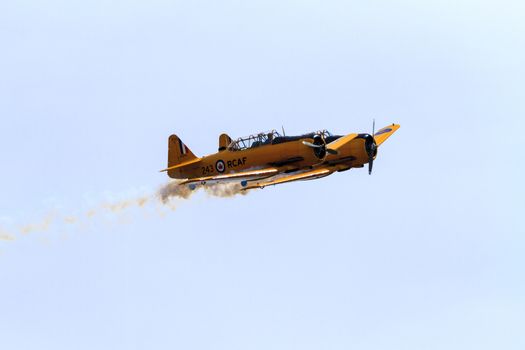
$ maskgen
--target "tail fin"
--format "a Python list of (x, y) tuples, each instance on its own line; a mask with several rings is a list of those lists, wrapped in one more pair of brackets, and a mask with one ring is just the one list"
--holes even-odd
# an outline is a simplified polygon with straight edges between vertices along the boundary
[(197, 158), (192, 152), (182, 141), (177, 135), (174, 134), (169, 137), (168, 152), (168, 168), (175, 166), (180, 164), (189, 162)]
[(219, 136), (219, 146), (218, 151), (220, 152), (226, 150), (232, 141), (232, 139), (226, 134), (224, 133)]

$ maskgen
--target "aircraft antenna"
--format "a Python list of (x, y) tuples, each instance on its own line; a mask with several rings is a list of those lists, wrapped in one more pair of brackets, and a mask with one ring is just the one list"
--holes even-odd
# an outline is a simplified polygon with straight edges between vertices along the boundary
[(285, 136), (285, 132), (283, 124), (282, 126), (283, 138)]

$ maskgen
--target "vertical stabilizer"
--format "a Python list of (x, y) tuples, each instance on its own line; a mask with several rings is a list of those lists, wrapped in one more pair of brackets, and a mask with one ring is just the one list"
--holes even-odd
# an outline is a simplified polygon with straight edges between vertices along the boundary
[(177, 135), (174, 134), (169, 137), (168, 154), (168, 168), (182, 163), (188, 162), (197, 158), (192, 152)]

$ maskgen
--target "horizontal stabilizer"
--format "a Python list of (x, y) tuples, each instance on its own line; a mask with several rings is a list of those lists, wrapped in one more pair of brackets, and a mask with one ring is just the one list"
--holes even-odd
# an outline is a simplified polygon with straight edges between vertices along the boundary
[(195, 158), (195, 159), (182, 163), (172, 166), (162, 170), (160, 170), (160, 172), (164, 172), (180, 168), (196, 163), (197, 163), (202, 160), (200, 159), (202, 158)]

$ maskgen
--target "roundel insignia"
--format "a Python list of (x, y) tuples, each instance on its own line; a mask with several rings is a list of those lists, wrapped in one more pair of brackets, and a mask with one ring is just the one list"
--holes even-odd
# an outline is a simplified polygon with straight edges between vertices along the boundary
[(223, 160), (218, 160), (215, 165), (216, 170), (220, 173), (223, 173), (225, 170), (225, 164)]
[(375, 136), (379, 135), (392, 131), (392, 129), (391, 128), (388, 128), (381, 130), (374, 135)]

